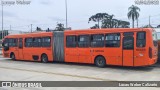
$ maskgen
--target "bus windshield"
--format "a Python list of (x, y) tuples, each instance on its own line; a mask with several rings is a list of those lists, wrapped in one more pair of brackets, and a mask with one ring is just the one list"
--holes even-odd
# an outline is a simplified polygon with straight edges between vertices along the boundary
[(157, 46), (158, 44), (157, 39), (157, 35), (156, 31), (153, 31), (152, 35), (153, 39), (154, 46)]

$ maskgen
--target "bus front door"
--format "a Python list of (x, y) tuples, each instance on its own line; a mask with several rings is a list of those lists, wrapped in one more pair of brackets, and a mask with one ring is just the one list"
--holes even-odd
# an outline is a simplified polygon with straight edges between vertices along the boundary
[(18, 54), (19, 52), (18, 56), (19, 54), (19, 59), (21, 60), (25, 59), (23, 57), (23, 39), (21, 38), (19, 38), (18, 49)]
[(127, 36), (123, 38), (123, 66), (133, 66), (134, 64), (134, 37), (132, 36)]

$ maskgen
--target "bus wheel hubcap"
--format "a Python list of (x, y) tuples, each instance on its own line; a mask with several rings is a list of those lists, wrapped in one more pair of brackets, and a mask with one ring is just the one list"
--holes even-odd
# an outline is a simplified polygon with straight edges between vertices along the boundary
[(46, 61), (46, 57), (44, 56), (42, 60), (45, 62)]
[(12, 59), (14, 59), (14, 55), (12, 55)]
[(101, 65), (103, 62), (103, 60), (100, 60), (97, 62)]

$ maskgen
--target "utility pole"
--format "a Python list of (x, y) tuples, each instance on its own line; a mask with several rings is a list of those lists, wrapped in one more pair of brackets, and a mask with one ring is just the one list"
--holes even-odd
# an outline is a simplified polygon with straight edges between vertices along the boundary
[(65, 0), (66, 13), (66, 28), (68, 28), (68, 9), (67, 4), (67, 0)]
[(137, 27), (138, 29), (138, 25), (139, 19), (137, 19)]
[(1, 0), (2, 10), (2, 40), (4, 36), (3, 25), (3, 1)]
[(151, 26), (150, 21), (150, 17), (152, 16), (149, 16), (149, 26)]
[(32, 23), (31, 25), (31, 34), (32, 32)]
[(10, 26), (10, 32), (11, 30), (11, 24)]

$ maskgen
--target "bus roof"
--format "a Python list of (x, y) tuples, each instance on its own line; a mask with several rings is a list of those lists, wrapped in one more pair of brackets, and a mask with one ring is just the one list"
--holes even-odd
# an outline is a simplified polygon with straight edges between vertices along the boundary
[(105, 29), (107, 28), (104, 28), (100, 29), (90, 29), (76, 30), (68, 30), (64, 32), (98, 32), (96, 33), (101, 32), (124, 32), (135, 31), (139, 31), (150, 30), (154, 30), (151, 28), (109, 28)]
[(4, 38), (10, 37), (14, 37), (18, 36), (22, 37), (35, 35), (48, 35), (53, 33), (51, 32), (35, 32), (37, 33), (33, 33), (21, 34), (9, 35)]
[[(126, 32), (133, 31), (131, 32), (135, 31), (139, 31), (150, 30), (150, 31), (154, 29), (150, 28), (106, 28), (108, 29), (104, 28), (105, 29), (101, 28), (103, 29), (89, 29), (75, 30), (67, 30), (63, 32), (68, 33), (96, 33), (111, 32)], [(38, 32), (34, 33), (30, 33), (24, 34), (10, 35), (5, 37), (5, 38), (10, 37), (18, 37), (16, 36), (23, 37), (29, 36), (36, 35), (34, 36), (43, 35), (41, 36), (46, 35), (52, 35), (53, 32)]]

